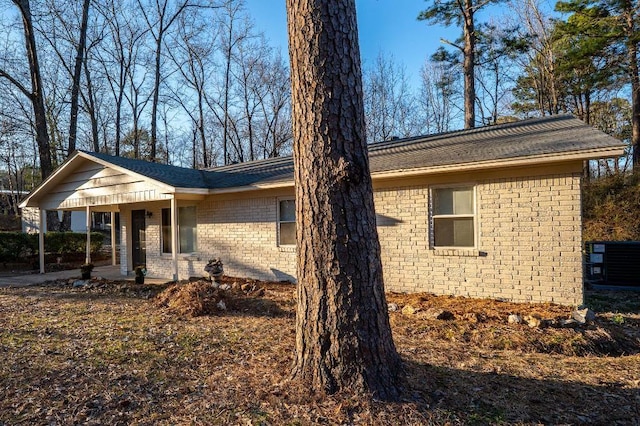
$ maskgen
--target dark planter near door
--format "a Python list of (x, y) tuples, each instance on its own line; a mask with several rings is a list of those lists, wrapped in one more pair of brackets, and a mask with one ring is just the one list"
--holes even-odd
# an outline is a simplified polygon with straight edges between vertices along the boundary
[(81, 272), (81, 278), (86, 280), (91, 278), (91, 273), (94, 267), (94, 265), (90, 263), (86, 264), (82, 264), (80, 268)]
[(144, 284), (145, 274), (146, 276), (147, 271), (145, 266), (139, 266), (135, 268), (135, 283), (138, 284)]

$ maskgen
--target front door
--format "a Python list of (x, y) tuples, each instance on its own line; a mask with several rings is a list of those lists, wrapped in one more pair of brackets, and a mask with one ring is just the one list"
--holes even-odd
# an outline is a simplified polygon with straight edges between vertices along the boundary
[(133, 210), (131, 220), (132, 244), (132, 253), (133, 269), (140, 265), (146, 265), (146, 247), (145, 230), (146, 226), (145, 222), (146, 210)]

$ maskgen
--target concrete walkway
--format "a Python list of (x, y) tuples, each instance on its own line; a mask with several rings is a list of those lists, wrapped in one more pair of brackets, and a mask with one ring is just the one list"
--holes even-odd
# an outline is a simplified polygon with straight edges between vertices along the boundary
[[(76, 278), (80, 279), (80, 269), (72, 269), (63, 271), (51, 272), (43, 274), (36, 273), (32, 274), (25, 274), (8, 277), (0, 277), (0, 287), (21, 287), (41, 284), (45, 282), (60, 279), (67, 279)], [(95, 267), (92, 273), (92, 277), (98, 277), (110, 280), (120, 280), (134, 281), (134, 275), (126, 276), (121, 275), (119, 264), (115, 266), (109, 265), (107, 266), (99, 266)], [(163, 284), (170, 281), (170, 279), (145, 277), (145, 284)]]

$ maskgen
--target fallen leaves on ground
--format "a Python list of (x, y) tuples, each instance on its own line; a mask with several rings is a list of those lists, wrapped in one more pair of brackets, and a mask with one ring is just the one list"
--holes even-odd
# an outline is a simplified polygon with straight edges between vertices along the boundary
[[(325, 397), (315, 396), (287, 381), (295, 342), (295, 287), (286, 283), (268, 283), (224, 277), (225, 291), (203, 281), (185, 282), (173, 287), (93, 280), (81, 286), (65, 281), (18, 289), (0, 289), (0, 424), (491, 424), (634, 424), (640, 411), (639, 309), (627, 302), (639, 296), (630, 292), (617, 301), (615, 295), (594, 294), (589, 296), (600, 309), (594, 324), (573, 328), (536, 328), (506, 322), (509, 314), (536, 315), (551, 321), (569, 317), (571, 309), (556, 305), (522, 304), (442, 296), (389, 294), (387, 300), (400, 308), (390, 314), (396, 345), (406, 365), (406, 402), (390, 404), (347, 394)], [(453, 315), (440, 320), (425, 314), (430, 310), (446, 310)], [(402, 314), (402, 307), (413, 306), (414, 314)], [(224, 299), (225, 310), (217, 305)]]

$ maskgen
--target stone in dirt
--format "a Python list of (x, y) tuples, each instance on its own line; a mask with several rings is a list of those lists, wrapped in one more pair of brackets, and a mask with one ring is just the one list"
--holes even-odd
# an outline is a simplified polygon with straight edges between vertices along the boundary
[(83, 287), (87, 286), (88, 282), (87, 280), (75, 280), (73, 283), (73, 287), (76, 288)]
[(219, 286), (220, 290), (222, 290), (226, 291), (231, 289), (231, 286), (228, 284), (223, 284)]
[(227, 309), (224, 300), (220, 300), (216, 305), (217, 308), (221, 310), (225, 310)]
[(591, 323), (595, 320), (595, 313), (591, 309), (587, 308), (578, 309), (572, 312), (572, 318), (580, 324), (584, 324)]
[(417, 311), (415, 308), (410, 305), (407, 305), (403, 307), (401, 312), (405, 315), (412, 315), (416, 313)]
[(516, 314), (512, 314), (508, 316), (508, 323), (511, 324), (518, 324), (522, 323), (522, 318), (520, 315)]
[(528, 315), (523, 318), (523, 319), (526, 324), (531, 328), (538, 328), (542, 327), (543, 324), (543, 320), (537, 315)]
[(574, 328), (580, 324), (574, 319), (572, 318), (570, 319), (560, 319), (558, 323), (559, 327), (564, 328)]
[(388, 303), (388, 311), (391, 312), (395, 312), (399, 310), (399, 308), (397, 304), (395, 303)]

